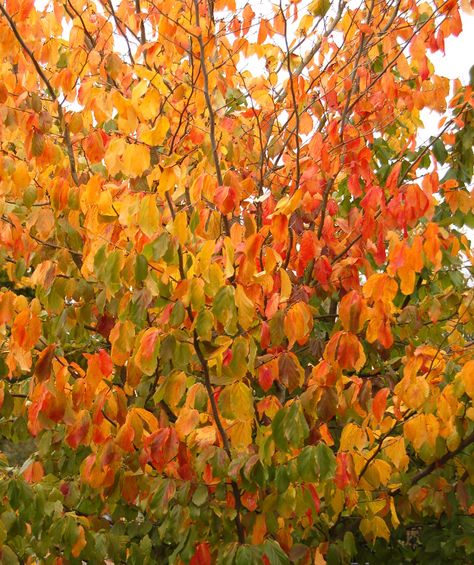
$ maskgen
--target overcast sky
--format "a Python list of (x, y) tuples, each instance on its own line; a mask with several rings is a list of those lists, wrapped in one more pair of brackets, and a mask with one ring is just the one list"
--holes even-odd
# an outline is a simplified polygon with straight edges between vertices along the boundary
[(469, 69), (474, 63), (474, 15), (467, 15), (462, 12), (463, 28), (463, 32), (457, 38), (453, 37), (448, 38), (445, 43), (446, 53), (445, 57), (439, 54), (434, 54), (431, 58), (436, 67), (438, 73), (451, 79), (460, 78), (465, 85), (469, 80)]

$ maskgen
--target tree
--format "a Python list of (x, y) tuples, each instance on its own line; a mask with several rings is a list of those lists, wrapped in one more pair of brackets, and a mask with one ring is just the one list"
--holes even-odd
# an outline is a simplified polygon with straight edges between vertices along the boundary
[[(428, 53), (444, 50), (445, 38), (461, 33), (460, 7), (455, 0), (395, 0), (282, 2), (257, 15), (257, 4), (236, 5), (235, 0), (50, 1), (2, 0), (0, 7), (0, 236), (1, 288), (0, 433), (10, 454), (17, 443), (29, 441), (21, 462), (2, 457), (0, 536), (2, 563), (322, 563), (377, 562), (387, 556), (402, 562), (471, 562), (474, 552), (471, 516), (474, 510), (474, 332), (473, 257), (465, 226), (473, 227), (473, 88), (436, 75)], [(438, 113), (439, 134), (423, 141), (422, 110)]]

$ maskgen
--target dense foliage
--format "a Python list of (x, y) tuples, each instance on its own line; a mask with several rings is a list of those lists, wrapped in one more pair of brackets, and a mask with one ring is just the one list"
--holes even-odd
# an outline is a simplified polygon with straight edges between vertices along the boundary
[[(3, 563), (187, 563), (196, 564), (375, 563), (465, 563), (474, 561), (474, 295), (471, 284), (474, 259), (466, 228), (474, 225), (472, 184), (474, 124), (472, 87), (436, 75), (429, 53), (443, 52), (446, 38), (462, 31), (457, 0), (286, 1), (235, 5), (235, 0), (0, 0), (0, 438), (0, 558)], [(439, 124), (438, 135), (423, 139), (423, 109)]]

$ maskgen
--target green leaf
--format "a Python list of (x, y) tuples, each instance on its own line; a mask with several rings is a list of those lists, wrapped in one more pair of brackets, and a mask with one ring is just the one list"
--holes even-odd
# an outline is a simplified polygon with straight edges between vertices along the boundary
[(148, 262), (145, 256), (141, 254), (136, 256), (135, 271), (135, 278), (138, 283), (142, 282), (146, 279), (148, 272)]
[(276, 470), (275, 480), (275, 484), (278, 492), (280, 494), (284, 493), (287, 489), (290, 483), (288, 472), (285, 466), (279, 466)]
[(122, 285), (120, 280), (121, 260), (121, 255), (119, 251), (115, 250), (108, 255), (106, 262), (103, 275), (103, 279), (107, 289), (113, 294), (116, 294), (120, 289)]
[(440, 164), (444, 164), (448, 158), (448, 154), (445, 148), (444, 144), (441, 139), (438, 138), (433, 144), (432, 147), (432, 151), (436, 159)]
[(289, 450), (288, 441), (285, 434), (284, 424), (286, 415), (285, 409), (280, 409), (277, 413), (273, 419), (272, 424), (272, 433), (275, 444), (278, 448), (286, 452)]
[(223, 286), (217, 293), (214, 299), (212, 310), (216, 318), (224, 327), (227, 334), (235, 334), (237, 331), (237, 313), (234, 294), (234, 288), (230, 286)]
[(235, 542), (219, 548), (216, 564), (219, 565), (233, 565), (235, 562), (235, 557), (238, 550), (240, 546)]
[(309, 428), (300, 404), (295, 402), (288, 408), (284, 408), (278, 411), (272, 422), (272, 430), (273, 438), (277, 447), (287, 452), (292, 448), (296, 448), (301, 447), (304, 441), (309, 434)]
[(0, 558), (2, 565), (19, 565), (19, 561), (17, 556), (11, 548), (7, 545), (3, 545), (0, 550)]
[(320, 480), (323, 481), (329, 480), (335, 476), (336, 468), (336, 458), (333, 452), (325, 443), (320, 443), (316, 446), (315, 451), (316, 459), (319, 469)]
[(345, 553), (351, 557), (355, 556), (356, 555), (357, 549), (355, 539), (353, 533), (349, 531), (346, 531), (344, 535), (343, 542), (343, 546)]
[(318, 466), (316, 448), (315, 446), (306, 446), (300, 453), (297, 458), (297, 464), (298, 472), (301, 478), (305, 481), (309, 482), (313, 482), (317, 481), (318, 477)]
[(289, 558), (278, 543), (278, 542), (274, 540), (269, 539), (261, 546), (263, 549), (263, 554), (268, 558), (271, 565), (288, 565), (290, 562)]
[(303, 442), (309, 436), (309, 428), (304, 415), (301, 405), (294, 401), (289, 410), (285, 422), (286, 432), (290, 446), (297, 448), (302, 446)]
[(181, 301), (177, 301), (174, 305), (171, 313), (170, 320), (170, 325), (173, 327), (180, 327), (183, 322), (185, 318), (185, 314), (186, 314), (184, 306)]
[(261, 551), (258, 547), (254, 546), (245, 545), (241, 545), (238, 549), (235, 559), (235, 565), (256, 565), (261, 563), (261, 557), (262, 559)]
[(192, 502), (197, 506), (199, 507), (203, 505), (206, 501), (208, 498), (208, 489), (205, 485), (201, 484), (196, 489), (194, 493), (192, 498)]
[(170, 238), (168, 232), (162, 232), (156, 239), (149, 243), (144, 246), (143, 253), (148, 260), (158, 261), (159, 259), (163, 257), (168, 249)]
[(202, 310), (198, 315), (196, 319), (196, 331), (200, 339), (206, 341), (212, 341), (212, 331), (214, 324), (214, 317), (209, 310)]
[(57, 62), (57, 68), (63, 69), (68, 67), (68, 57), (66, 52), (62, 52), (59, 57), (58, 61)]

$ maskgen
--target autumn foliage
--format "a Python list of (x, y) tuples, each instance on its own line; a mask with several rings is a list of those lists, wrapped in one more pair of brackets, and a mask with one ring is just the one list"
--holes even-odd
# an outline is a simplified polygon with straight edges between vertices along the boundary
[[(474, 260), (467, 228), (474, 225), (472, 183), (474, 126), (473, 89), (437, 75), (429, 55), (445, 50), (445, 40), (462, 32), (461, 10), (470, 5), (452, 0), (283, 1), (279, 4), (225, 0), (0, 0), (0, 431), (3, 446), (33, 445), (21, 462), (0, 454), (0, 560), (4, 563), (308, 564), (473, 562), (474, 466)], [(439, 127), (431, 138), (422, 130), (427, 119)]]

